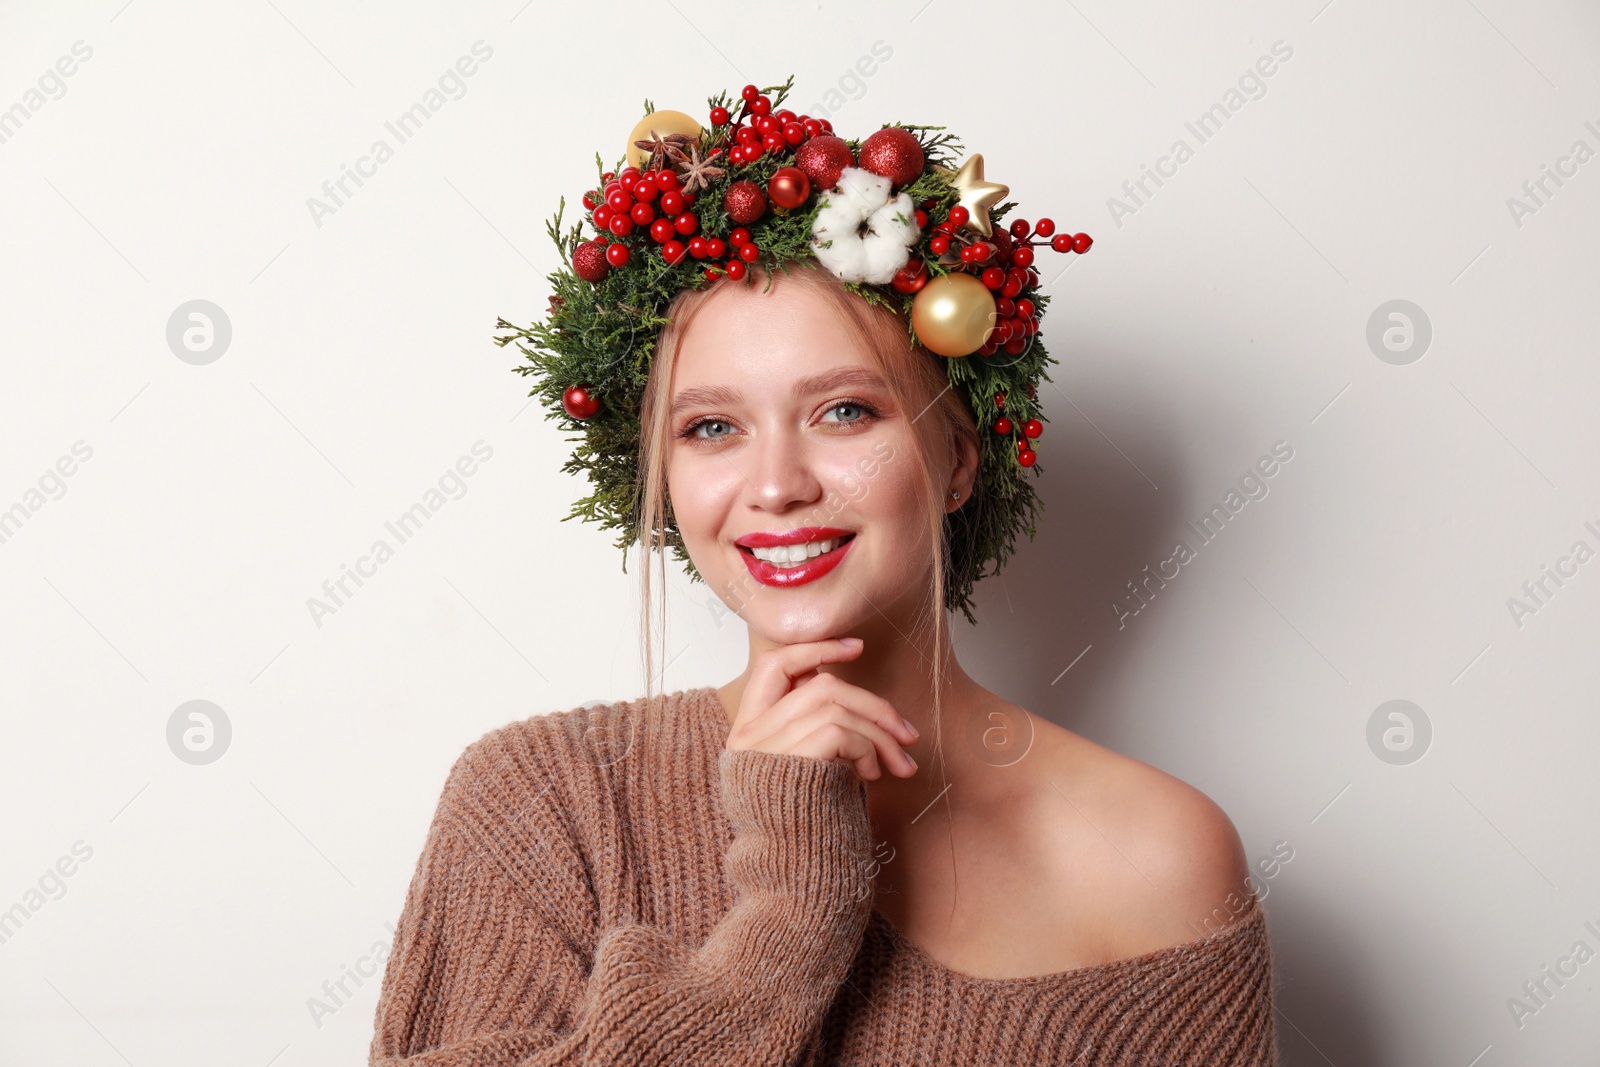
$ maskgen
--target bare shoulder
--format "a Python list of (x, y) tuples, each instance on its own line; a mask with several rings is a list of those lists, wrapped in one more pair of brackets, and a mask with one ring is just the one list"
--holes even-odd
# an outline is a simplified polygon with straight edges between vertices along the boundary
[(1240, 912), (1249, 889), (1249, 867), (1237, 829), (1225, 811), (1201, 790), (1151, 765), (1116, 752), (1061, 727), (1043, 723), (1037, 772), (1048, 780), (1040, 815), (1051, 825), (1052, 853), (1062, 864), (1063, 884), (1070, 885), (1073, 911), (1095, 926), (1109, 959), (1195, 941)]

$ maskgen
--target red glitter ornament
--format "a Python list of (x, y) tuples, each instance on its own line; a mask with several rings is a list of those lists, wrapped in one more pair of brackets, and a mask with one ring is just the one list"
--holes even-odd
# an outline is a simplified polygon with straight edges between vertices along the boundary
[(861, 167), (875, 174), (889, 178), (896, 187), (905, 186), (916, 180), (923, 172), (925, 160), (921, 144), (911, 132), (899, 127), (885, 127), (872, 134), (862, 143), (859, 155)]
[(606, 253), (606, 243), (598, 241), (585, 241), (576, 247), (573, 254), (573, 268), (576, 274), (585, 281), (597, 284), (604, 280), (609, 269)]
[(758, 184), (750, 180), (741, 180), (731, 184), (724, 195), (724, 209), (731, 220), (741, 225), (747, 225), (760, 219), (767, 210), (767, 197)]
[(795, 163), (820, 189), (829, 190), (835, 187), (845, 167), (855, 165), (855, 159), (848, 144), (844, 139), (827, 133), (813, 137), (800, 147), (795, 156)]

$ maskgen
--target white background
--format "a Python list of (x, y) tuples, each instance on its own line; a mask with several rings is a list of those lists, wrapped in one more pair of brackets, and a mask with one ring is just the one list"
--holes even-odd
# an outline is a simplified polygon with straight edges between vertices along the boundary
[[(636, 650), (636, 584), (606, 532), (561, 517), (587, 486), (558, 471), (569, 445), (529, 402), (515, 349), (494, 347), (495, 320), (541, 316), (555, 254), (544, 227), (561, 195), (574, 207), (602, 155), (615, 159), (645, 100), (702, 116), (708, 95), (797, 76), (791, 104), (858, 138), (891, 121), (948, 125), (1031, 217), (1096, 237), (1087, 257), (1042, 257), (1053, 298), (1042, 332), (1060, 365), (1044, 390), (1040, 536), (979, 589), (982, 627), (957, 626), (967, 669), (1023, 707), (1194, 783), (1230, 812), (1254, 861), (1285, 841), (1294, 855), (1267, 883), (1285, 1064), (1510, 1066), (1589, 1062), (1600, 1049), (1599, 958), (1517, 1025), (1507, 1001), (1600, 929), (1596, 697), (1600, 562), (1590, 561), (1519, 625), (1507, 602), (1600, 526), (1595, 346), (1600, 160), (1586, 162), (1518, 223), (1507, 201), (1583, 141), (1600, 151), (1599, 16), (1590, 4), (1477, 0), (1210, 5), (1036, 4), (593, 5), (508, 2), (407, 5), (113, 1), (0, 6), (0, 109), (19, 103), (79, 40), (93, 52), (0, 146), (0, 508), (27, 512), (0, 546), (1, 906), (27, 913), (0, 947), (0, 1062), (267, 1067), (365, 1062), (378, 979), (321, 1019), (307, 1002), (389, 940), (446, 769), (466, 744), (505, 721), (644, 691)], [(675, 574), (666, 688), (723, 683), (743, 666), (744, 626)], [(481, 439), (494, 453), (413, 539), (319, 626), (306, 605)], [(307, 205), (480, 40), (493, 50), (466, 85), (320, 226)], [(1282, 440), (1294, 456), (1149, 604), (1119, 627), (1114, 603)], [(215, 701), (233, 727), (224, 758), (194, 767), (168, 749), (167, 720), (190, 699)], [(234, 333), (221, 359), (196, 367), (168, 348), (167, 318), (194, 298), (220, 305)], [(1368, 719), (1390, 699), (1414, 701), (1433, 728), (1423, 759), (1393, 766), (1368, 747)], [(1423, 308), (1434, 337), (1420, 360), (1379, 360), (1365, 338), (1374, 309), (1399, 298)], [(1293, 52), (1203, 145), (1187, 128), (1279, 42)], [(1122, 190), (1182, 138), (1195, 152), (1138, 204)], [(55, 495), (28, 496), (78, 440), (93, 451)], [(93, 855), (56, 883), (45, 876), (78, 842)], [(892, 54), (864, 78), (852, 73), (877, 42)]]

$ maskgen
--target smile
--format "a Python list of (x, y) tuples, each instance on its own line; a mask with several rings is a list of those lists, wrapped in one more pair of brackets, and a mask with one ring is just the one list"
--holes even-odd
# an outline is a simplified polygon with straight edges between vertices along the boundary
[(810, 542), (768, 547), (739, 546), (741, 556), (753, 577), (762, 584), (773, 587), (792, 587), (815, 581), (832, 571), (844, 558), (856, 535), (849, 534)]

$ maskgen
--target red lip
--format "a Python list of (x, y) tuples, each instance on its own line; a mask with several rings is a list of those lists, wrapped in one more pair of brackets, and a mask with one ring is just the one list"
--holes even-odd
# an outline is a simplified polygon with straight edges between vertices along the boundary
[[(847, 541), (835, 547), (832, 551), (811, 558), (805, 562), (791, 567), (781, 567), (756, 557), (751, 552), (743, 551), (739, 553), (753, 577), (764, 585), (779, 588), (787, 588), (802, 585), (822, 578), (839, 564), (856, 539), (852, 537)], [(760, 534), (749, 537), (788, 538), (789, 534), (781, 535)], [(828, 535), (819, 537), (812, 535), (797, 540), (803, 541), (827, 539)], [(777, 544), (796, 543), (788, 540), (774, 540)]]
[(756, 532), (745, 535), (735, 540), (736, 544), (745, 547), (771, 547), (805, 543), (843, 537), (851, 534), (855, 531), (819, 526), (808, 526), (798, 528), (779, 534)]

